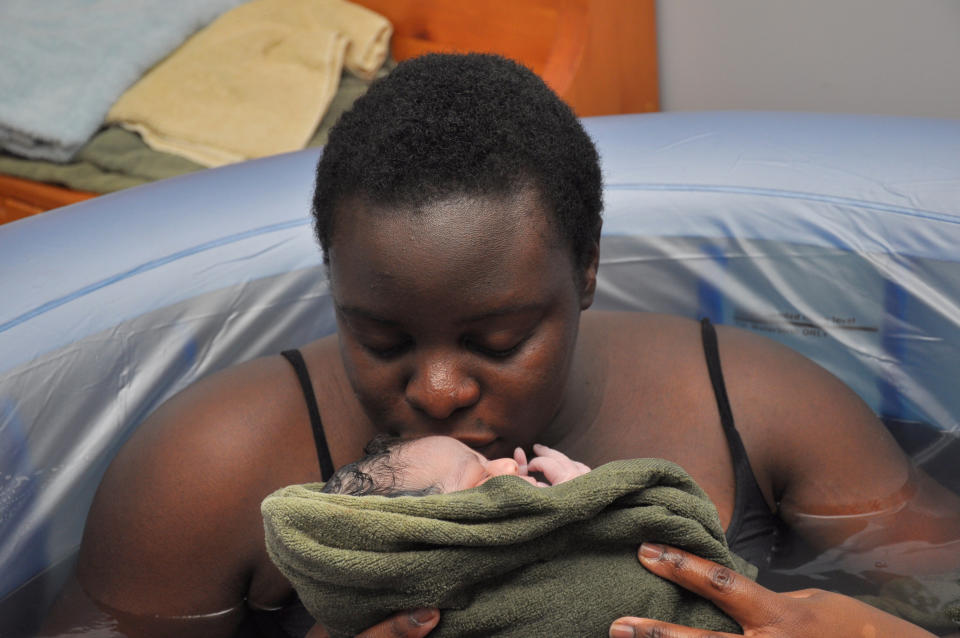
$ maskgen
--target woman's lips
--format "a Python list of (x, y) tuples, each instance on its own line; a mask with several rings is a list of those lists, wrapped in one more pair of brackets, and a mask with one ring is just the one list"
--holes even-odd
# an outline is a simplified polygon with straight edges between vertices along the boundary
[(499, 437), (464, 437), (456, 436), (457, 439), (470, 447), (478, 451), (495, 443), (499, 440)]

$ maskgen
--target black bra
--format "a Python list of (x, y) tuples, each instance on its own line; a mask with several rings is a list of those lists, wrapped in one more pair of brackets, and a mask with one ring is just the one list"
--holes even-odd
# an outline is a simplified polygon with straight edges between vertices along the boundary
[(322, 477), (324, 481), (328, 480), (335, 470), (326, 441), (320, 414), (312, 384), (305, 362), (299, 350), (294, 349), (280, 352), (293, 367), (300, 383), (308, 411)]
[(733, 514), (725, 535), (731, 550), (758, 567), (769, 566), (778, 541), (785, 530), (785, 525), (768, 506), (754, 474), (741, 438), (734, 425), (734, 421), (721, 369), (716, 332), (708, 318), (701, 319), (701, 333), (706, 361), (717, 404), (721, 422), (731, 455), (735, 478), (735, 498)]

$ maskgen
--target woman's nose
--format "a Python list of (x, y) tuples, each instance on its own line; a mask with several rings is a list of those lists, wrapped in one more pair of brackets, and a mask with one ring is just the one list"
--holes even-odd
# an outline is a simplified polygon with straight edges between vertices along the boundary
[(473, 405), (479, 399), (480, 393), (477, 381), (461, 371), (456, 361), (437, 357), (423, 362), (407, 382), (406, 391), (407, 400), (415, 407), (435, 419), (445, 419), (458, 410)]

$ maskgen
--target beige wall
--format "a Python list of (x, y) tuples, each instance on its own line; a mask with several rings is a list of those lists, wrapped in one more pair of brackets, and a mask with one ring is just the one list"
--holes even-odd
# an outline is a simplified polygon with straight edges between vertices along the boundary
[(753, 109), (852, 112), (960, 118), (960, 0), (657, 0), (660, 93), (662, 110)]

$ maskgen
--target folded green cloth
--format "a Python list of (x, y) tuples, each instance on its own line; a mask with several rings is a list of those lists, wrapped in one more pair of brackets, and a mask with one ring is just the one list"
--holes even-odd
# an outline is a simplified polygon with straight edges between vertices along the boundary
[(0, 153), (0, 173), (27, 179), (59, 185), (74, 189), (99, 193), (107, 193), (203, 169), (200, 165), (178, 156), (152, 150), (135, 134), (114, 125), (101, 130), (81, 148), (69, 163), (56, 163), (22, 158)]
[[(102, 193), (108, 193), (204, 169), (201, 165), (181, 156), (154, 150), (146, 145), (138, 135), (115, 125), (104, 127), (84, 145), (69, 163), (60, 163), (29, 159), (0, 152), (0, 173), (31, 180), (64, 186), (72, 189)], [(307, 146), (321, 146), (326, 143), (331, 129), (342, 113), (349, 109), (357, 98), (366, 92), (371, 82), (344, 72), (337, 93)], [(376, 77), (385, 76), (396, 64), (388, 60)]]
[(335, 637), (353, 635), (399, 610), (435, 605), (442, 610), (440, 625), (430, 636), (515, 636), (552, 635), (607, 636), (611, 621), (623, 615), (639, 615), (715, 630), (740, 632), (739, 626), (711, 603), (643, 569), (635, 555), (642, 540), (675, 545), (754, 577), (757, 571), (729, 551), (714, 505), (682, 468), (661, 458), (611, 462), (575, 479), (553, 487), (537, 488), (514, 476), (499, 476), (472, 490), (419, 497), (350, 496), (320, 493), (322, 484), (288, 486), (267, 497), (262, 504), (268, 554), (294, 586), (306, 607)]

